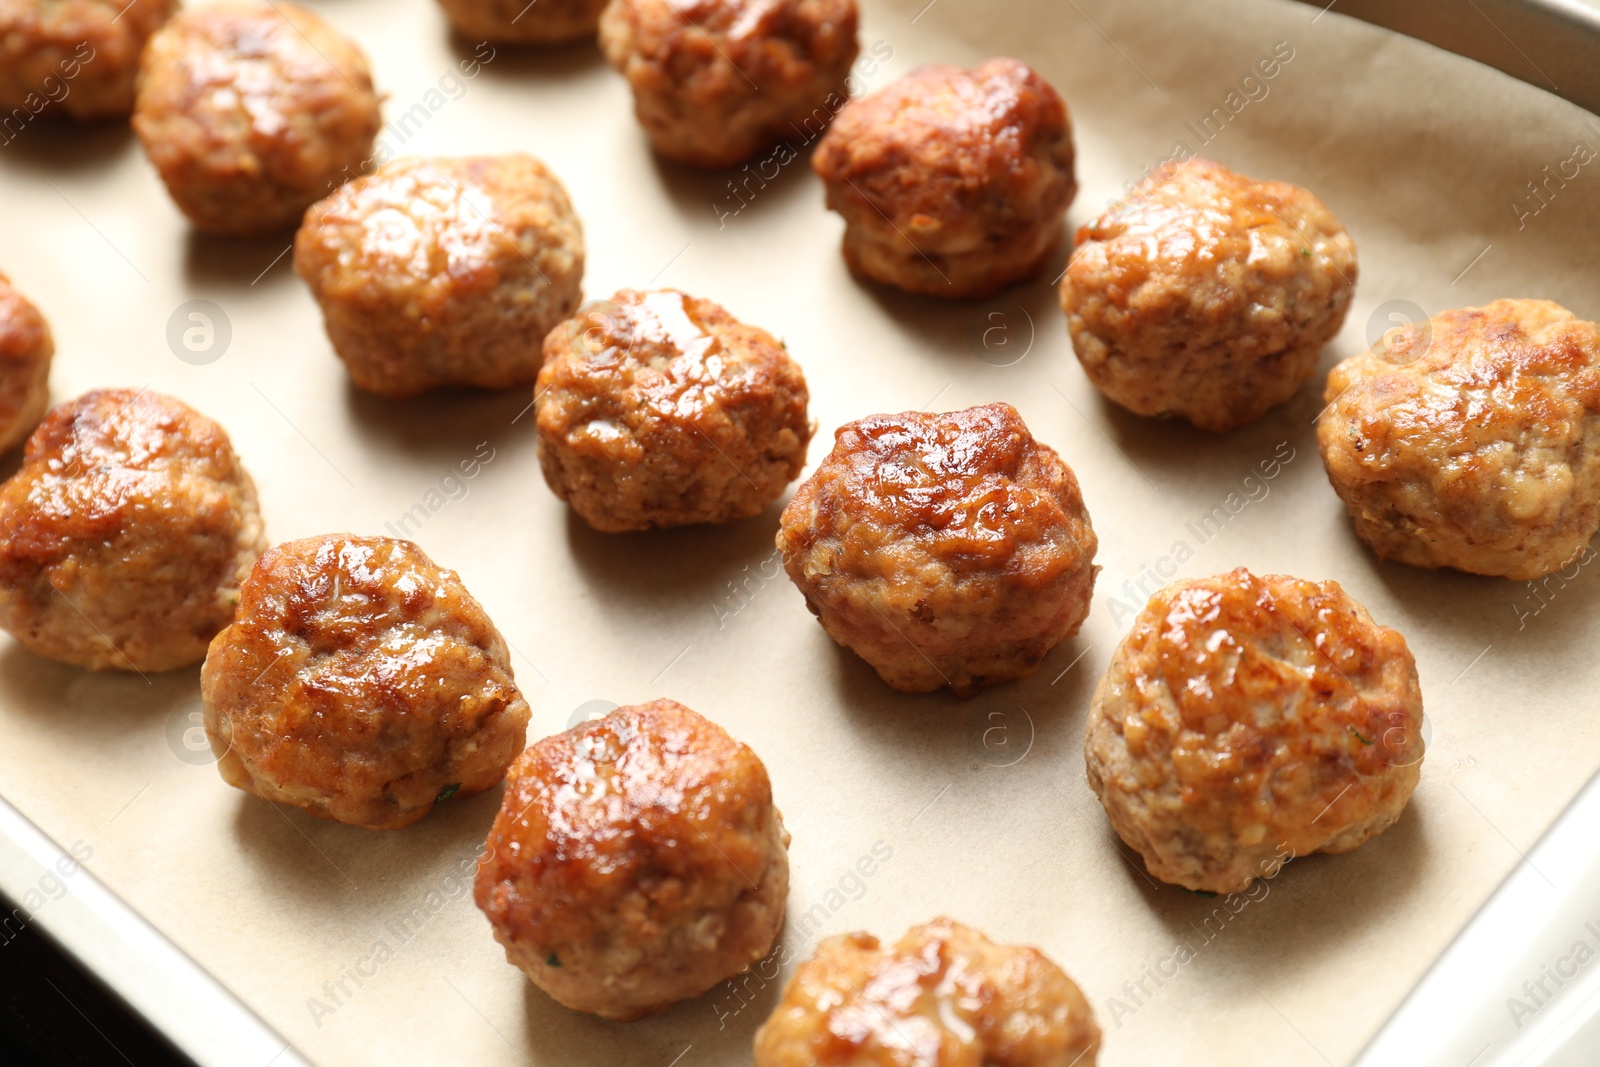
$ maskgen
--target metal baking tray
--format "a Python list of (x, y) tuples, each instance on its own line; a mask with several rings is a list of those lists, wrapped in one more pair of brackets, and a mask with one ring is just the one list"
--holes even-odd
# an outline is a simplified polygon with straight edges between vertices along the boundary
[[(1541, 1064), (1569, 1067), (1600, 1062), (1600, 966), (1572, 968), (1573, 943), (1600, 944), (1600, 856), (1593, 830), (1600, 822), (1600, 782), (1593, 780), (1451, 945), (1356, 1062), (1365, 1067), (1402, 1063), (1419, 1067), (1505, 1067)], [(15, 901), (28, 901), (26, 922), (46, 931), (79, 965), (99, 976), (198, 1065), (288, 1065), (306, 1062), (288, 1042), (95, 877), (73, 852), (48, 838), (10, 804), (0, 799), (0, 891)], [(1358, 17), (1465, 55), (1593, 111), (1600, 110), (1600, 6), (1569, 0), (1424, 0), (1398, 5), (1379, 0), (1306, 1), (1328, 18)]]

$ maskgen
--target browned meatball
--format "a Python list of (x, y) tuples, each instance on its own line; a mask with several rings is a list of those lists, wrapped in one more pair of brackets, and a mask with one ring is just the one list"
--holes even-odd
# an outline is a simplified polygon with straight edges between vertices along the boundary
[(538, 452), (546, 480), (554, 492), (598, 530), (617, 532), (696, 523), (721, 523), (757, 515), (801, 472), (812, 429), (807, 416), (808, 393), (803, 373), (781, 344), (763, 329), (741, 323), (719, 305), (672, 290), (645, 292), (625, 290), (554, 329), (544, 343), (545, 360), (536, 391)]
[(0, 0), (0, 117), (0, 140), (9, 140), (20, 132), (15, 124), (22, 117), (57, 111), (78, 120), (127, 116), (133, 108), (140, 55), (149, 37), (179, 8), (178, 0)]
[(539, 161), (522, 153), (486, 157), (400, 159), (348, 184), (308, 210), (295, 240), (295, 267), (321, 306), (330, 339), (356, 387), (400, 399), (450, 384), (494, 389), (533, 385), (540, 368), (542, 338), (578, 307), (584, 259), (581, 227), (560, 181)]
[(1098, 545), (1076, 478), (1052, 448), (1036, 441), (1011, 405), (994, 404), (943, 414), (876, 415), (839, 428), (833, 450), (785, 508), (777, 541), (788, 573), (829, 635), (865, 659), (890, 686), (915, 693), (947, 686), (959, 695), (971, 697), (986, 686), (1030, 676), (1053, 647), (1075, 634), (1087, 616), (1097, 567), (1092, 564)]
[(787, 833), (773, 801), (767, 772), (757, 755), (708, 720), (670, 699), (617, 709), (607, 716), (537, 742), (517, 760), (477, 872), (475, 897), (508, 956), (538, 987), (568, 1008), (625, 1021), (663, 1010), (676, 1001), (699, 995), (766, 956), (782, 926), (788, 887)]
[(1061, 97), (1043, 78), (1021, 61), (998, 57), (968, 70), (943, 65), (927, 66), (844, 108), (813, 154), (812, 166), (827, 186), (827, 206), (845, 218), (844, 258), (855, 274), (915, 293), (950, 298), (981, 298), (1038, 273), (1062, 241), (1064, 212), (1076, 193), (1070, 119)]
[(514, 683), (505, 640), (453, 571), (439, 567), (411, 541), (332, 534), (283, 543), (264, 553), (243, 585), (238, 619), (213, 640), (201, 672), (204, 725), (224, 780), (242, 790), (331, 820), (375, 830), (403, 828), (423, 818), (441, 800), (480, 793), (498, 783), (523, 744), (531, 711)]
[(1424, 752), (1422, 702), (1414, 660), (1401, 634), (1377, 624), (1338, 584), (1271, 575), (1257, 578), (1242, 567), (1226, 575), (1170, 584), (1151, 598), (1116, 651), (1092, 701), (1085, 739), (1088, 779), (1121, 838), (1142, 855), (1152, 876), (1193, 890), (1238, 893), (1298, 855), (1349, 852), (1397, 821), (1418, 781)]
[(307, 207), (364, 168), (380, 125), (379, 102), (363, 52), (320, 17), (293, 4), (225, 1), (182, 12), (152, 38), (142, 61), (133, 127), (176, 204), (200, 230), (244, 237), (278, 231), (295, 225)]
[(1140, 415), (1177, 415), (1206, 430), (1223, 432), (1252, 421), (1290, 398), (1315, 369), (1322, 347), (1340, 331), (1358, 274), (1354, 242), (1321, 201), (1304, 189), (1278, 181), (1255, 181), (1208, 160), (1194, 159), (1166, 168), (1154, 184), (1131, 195), (1128, 201), (1078, 230), (1078, 244), (1059, 289), (1076, 354), (1093, 384), (1112, 400)]
[(438, 0), (457, 32), (472, 40), (512, 44), (556, 44), (596, 37), (600, 16), (608, 0), (454, 0)]
[(53, 408), (27, 442), (22, 468), (0, 488), (0, 625), (36, 654), (97, 670), (164, 671), (199, 662), (211, 638), (233, 619), (241, 583), (265, 545), (254, 483), (239, 462), (222, 427), (184, 404), (154, 391), (96, 390)]
[(40, 421), (48, 404), (48, 380), (54, 348), (53, 338), (48, 324), (36, 307), (12, 286), (5, 274), (0, 274), (0, 451), (8, 451), (22, 441)]
[(730, 167), (787, 138), (809, 138), (829, 122), (847, 98), (845, 83), (858, 51), (856, 0), (612, 0), (600, 19), (599, 41), (610, 64), (627, 77), (633, 92), (637, 117), (658, 152), (670, 159), (700, 167)]
[(1054, 963), (1034, 947), (996, 944), (979, 931), (942, 917), (912, 929), (891, 949), (863, 932), (824, 939), (813, 958), (798, 967), (775, 1010), (755, 1035), (754, 1066), (764, 1067), (1095, 1067), (1101, 1034), (1081, 989)]
[(1468, 572), (1521, 579), (1536, 579), (1575, 561), (1600, 526), (1600, 327), (1547, 300), (1500, 300), (1481, 308), (1455, 310), (1389, 333), (1371, 351), (1341, 362), (1328, 377), (1327, 406), (1318, 423), (1318, 443), (1332, 484), (1347, 505), (1358, 535), (1382, 557), (1424, 567), (1451, 567)]

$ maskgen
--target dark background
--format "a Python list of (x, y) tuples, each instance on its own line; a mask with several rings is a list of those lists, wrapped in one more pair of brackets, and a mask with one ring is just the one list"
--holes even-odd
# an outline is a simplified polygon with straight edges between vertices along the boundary
[[(85, 970), (34, 922), (17, 931), (14, 923), (0, 932), (0, 1063), (8, 1067), (162, 1067), (194, 1067), (193, 1063), (143, 1020), (115, 993)], [(10, 915), (18, 905), (0, 893), (0, 914)]]

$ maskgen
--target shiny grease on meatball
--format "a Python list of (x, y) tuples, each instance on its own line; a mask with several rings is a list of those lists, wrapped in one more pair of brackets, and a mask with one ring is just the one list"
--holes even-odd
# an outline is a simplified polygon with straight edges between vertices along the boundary
[(781, 344), (764, 330), (740, 322), (718, 304), (673, 290), (645, 292), (623, 290), (555, 328), (546, 339), (535, 401), (540, 462), (550, 488), (596, 529), (615, 532), (697, 523), (723, 523), (756, 515), (777, 497), (801, 471), (812, 430), (807, 414), (808, 392), (802, 372)]
[(1052, 961), (1033, 947), (996, 944), (977, 930), (944, 918), (913, 928), (891, 949), (863, 932), (824, 939), (813, 958), (798, 967), (775, 1010), (755, 1035), (754, 1067), (1083, 1067), (1095, 1065), (1101, 1037), (1091, 1007), (1077, 985)]
[(1355, 243), (1321, 201), (1305, 190), (1283, 182), (1254, 180), (1198, 157), (1162, 169), (1156, 181), (1078, 231), (1078, 244), (1059, 289), (1074, 348), (1091, 382), (1111, 400), (1140, 415), (1177, 415), (1209, 431), (1223, 432), (1252, 421), (1289, 398), (1314, 371), (1323, 345), (1339, 333), (1358, 277)]
[(988, 59), (970, 71), (943, 65), (924, 67), (845, 107), (819, 145), (811, 164), (827, 187), (827, 205), (846, 219), (842, 254), (856, 274), (915, 293), (952, 298), (981, 298), (1038, 273), (1062, 241), (1064, 212), (1075, 196), (1074, 154), (1068, 110), (1056, 90), (1020, 60)]
[(839, 428), (834, 449), (786, 506), (777, 540), (787, 571), (831, 638), (864, 658), (891, 687), (917, 693), (946, 686), (968, 697), (987, 686), (1033, 674), (1051, 648), (1075, 634), (1087, 616), (1095, 577), (1097, 542), (1076, 478), (1053, 449), (1035, 440), (1015, 409), (1003, 403), (948, 413), (877, 415)]
[(97, 670), (163, 671), (198, 663), (212, 637), (233, 619), (240, 585), (265, 544), (254, 484), (240, 464), (222, 427), (183, 403), (149, 390), (98, 390), (52, 408), (27, 443), (21, 469), (0, 488), (0, 625), (34, 653)]
[(48, 380), (54, 349), (53, 337), (47, 322), (37, 308), (13, 287), (5, 275), (0, 273), (0, 452), (8, 451), (28, 436), (41, 419), (48, 405)]
[(1258, 577), (1241, 568), (1226, 575), (1172, 583), (1151, 598), (1118, 648), (1092, 700), (1085, 738), (1087, 777), (1120, 837), (1143, 857), (1152, 876), (1194, 890), (1237, 893), (1298, 855), (1349, 852), (1397, 821), (1418, 781), (1424, 752), (1422, 700), (1413, 658), (1402, 635), (1377, 623), (1336, 584), (1272, 575)]
[(534, 744), (517, 760), (476, 876), (475, 897), (511, 961), (548, 995), (569, 1008), (619, 1020), (636, 1019), (705, 992), (766, 956), (782, 926), (788, 887), (788, 837), (773, 801), (767, 771), (756, 755), (713, 723), (669, 699), (625, 708)]
[(730, 167), (783, 140), (813, 138), (846, 100), (845, 83), (858, 51), (856, 0), (612, 0), (600, 20), (600, 44), (610, 64), (629, 79), (637, 117), (658, 153), (672, 160), (700, 167)]
[(1370, 352), (1342, 361), (1328, 377), (1325, 409), (1318, 422), (1318, 443), (1331, 483), (1346, 504), (1359, 536), (1381, 557), (1423, 567), (1450, 567), (1476, 574), (1535, 579), (1573, 562), (1586, 548), (1600, 523), (1600, 327), (1547, 300), (1499, 300), (1484, 307), (1447, 311), (1427, 321), (1389, 332)]
[(601, 13), (608, 0), (440, 0), (440, 5), (458, 33), (469, 40), (513, 44), (550, 45), (595, 38)]
[(538, 375), (543, 337), (578, 307), (584, 262), (582, 230), (562, 184), (541, 162), (523, 153), (496, 156), (400, 159), (350, 183), (308, 210), (295, 242), (295, 268), (319, 302), (332, 345), (357, 387), (397, 400), (450, 384), (498, 389), (532, 385)]
[[(140, 57), (148, 39), (179, 8), (178, 0), (0, 0), (0, 114), (14, 119), (18, 110), (32, 117), (58, 110), (73, 119), (86, 120), (127, 116), (133, 110)], [(0, 125), (0, 138), (10, 140), (15, 131)]]
[(151, 39), (142, 62), (133, 127), (176, 204), (199, 230), (240, 237), (269, 233), (295, 226), (306, 208), (364, 168), (382, 120), (366, 57), (359, 48), (317, 15), (293, 4), (226, 0), (181, 12)]
[(213, 640), (201, 674), (205, 728), (224, 780), (241, 790), (333, 820), (374, 830), (403, 828), (425, 817), (439, 800), (479, 793), (497, 784), (524, 743), (530, 710), (514, 683), (506, 643), (454, 572), (440, 567), (411, 542), (389, 538), (326, 535), (283, 543), (264, 553), (244, 583), (237, 620)]

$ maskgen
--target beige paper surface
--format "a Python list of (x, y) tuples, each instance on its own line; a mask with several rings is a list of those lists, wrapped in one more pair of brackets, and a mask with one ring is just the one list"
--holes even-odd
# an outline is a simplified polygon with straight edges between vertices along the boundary
[[(1104, 1064), (1345, 1064), (1600, 762), (1598, 580), (1591, 566), (1537, 596), (1524, 584), (1379, 565), (1355, 540), (1321, 469), (1312, 436), (1321, 378), (1260, 423), (1223, 438), (1130, 417), (1100, 401), (1074, 361), (1052, 288), (1041, 281), (983, 304), (948, 306), (865, 290), (849, 278), (835, 249), (841, 226), (802, 159), (735, 198), (726, 179), (656, 164), (633, 121), (626, 88), (589, 47), (524, 55), (502, 48), (472, 80), (430, 0), (342, 0), (312, 5), (364, 44), (389, 103), (387, 140), (398, 153), (535, 152), (566, 181), (587, 230), (590, 298), (627, 286), (673, 285), (713, 298), (785, 338), (810, 378), (820, 460), (838, 423), (867, 413), (1007, 400), (1077, 469), (1100, 538), (1102, 573), (1090, 622), (1031, 679), (969, 701), (894, 693), (824, 636), (772, 559), (777, 509), (737, 526), (621, 537), (597, 535), (569, 517), (539, 477), (525, 394), (459, 394), (395, 405), (352, 392), (279, 239), (233, 243), (191, 235), (125, 130), (30, 127), (0, 150), (0, 266), (50, 316), (58, 341), (55, 398), (103, 385), (145, 386), (181, 397), (223, 422), (257, 481), (273, 541), (337, 529), (381, 533), (421, 502), (427, 519), (407, 531), (481, 599), (516, 650), (516, 674), (535, 712), (529, 739), (562, 729), (585, 701), (675, 697), (720, 722), (764, 757), (794, 840), (789, 946), (802, 955), (818, 937), (862, 927), (888, 939), (940, 912), (1046, 950), (1084, 986), (1106, 1031)], [(379, 834), (316, 821), (232, 791), (184, 744), (198, 705), (198, 670), (149, 677), (89, 674), (39, 660), (0, 638), (0, 792), (60, 841), (89, 843), (93, 870), (318, 1064), (724, 1065), (748, 1062), (750, 1038), (784, 978), (750, 980), (631, 1026), (606, 1023), (557, 1008), (507, 965), (459, 875), (482, 842), (499, 795), (450, 803), (412, 830)], [(1299, 3), (866, 0), (862, 51), (883, 60), (864, 83), (876, 87), (919, 64), (1013, 53), (1059, 86), (1074, 113), (1082, 190), (1069, 218), (1075, 227), (1179, 141), (1255, 176), (1292, 180), (1320, 194), (1356, 237), (1362, 269), (1354, 311), (1323, 366), (1364, 347), (1369, 318), (1391, 299), (1436, 311), (1506, 296), (1547, 296), (1596, 319), (1600, 160), (1538, 202), (1525, 187), (1600, 138), (1594, 117), (1487, 69)], [(1090, 691), (1143, 595), (1123, 589), (1184, 540), (1194, 554), (1180, 575), (1251, 568), (1338, 580), (1416, 650), (1433, 735), (1420, 789), (1400, 825), (1350, 856), (1295, 861), (1238, 915), (1214, 914), (1219, 902), (1151, 883), (1120, 852), (1082, 775), (1081, 730)], [(232, 325), (228, 350), (207, 366), (178, 360), (166, 343), (169, 315), (191, 298), (214, 301)], [(1233, 494), (1245, 504), (1207, 541), (1186, 526)], [(1192, 128), (1237, 91), (1247, 100), (1204, 147)], [(453, 500), (448, 476), (486, 444), (494, 456)], [(1240, 86), (1259, 59), (1293, 49), (1273, 80)], [(1292, 455), (1268, 481), (1258, 464)]]

